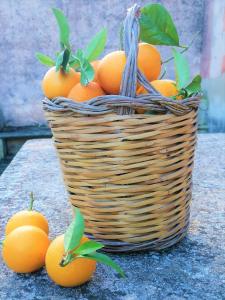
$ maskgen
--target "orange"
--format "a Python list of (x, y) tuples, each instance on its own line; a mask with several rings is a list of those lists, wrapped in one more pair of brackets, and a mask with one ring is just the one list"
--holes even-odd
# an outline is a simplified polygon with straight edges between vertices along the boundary
[(98, 96), (105, 95), (105, 93), (97, 82), (91, 82), (86, 86), (84, 86), (80, 83), (76, 84), (71, 90), (68, 95), (68, 98), (78, 102), (83, 102)]
[(42, 88), (45, 96), (50, 99), (61, 96), (62, 97), (67, 97), (68, 94), (72, 87), (80, 81), (80, 73), (74, 71), (71, 67), (68, 73), (65, 73), (61, 68), (57, 73), (55, 67), (51, 67), (47, 72), (44, 77), (42, 81)]
[(139, 44), (138, 61), (138, 66), (141, 72), (145, 75), (149, 82), (157, 79), (159, 77), (161, 70), (161, 57), (159, 52), (157, 48), (152, 45), (145, 43), (141, 43)]
[[(176, 87), (176, 82), (172, 80), (163, 79), (161, 80), (156, 80), (151, 82), (151, 85), (162, 95), (166, 97), (171, 97), (176, 96), (179, 92)], [(137, 93), (138, 95), (141, 94), (146, 94), (147, 92), (142, 86), (138, 89)]]
[(11, 217), (8, 222), (6, 226), (5, 234), (7, 235), (15, 229), (15, 228), (26, 225), (30, 225), (35, 226), (41, 229), (47, 234), (48, 234), (49, 230), (48, 223), (47, 219), (40, 213), (36, 211), (30, 210), (24, 210), (19, 212), (18, 212)]
[[(96, 261), (90, 259), (84, 258), (78, 258), (74, 260), (66, 266), (62, 267), (60, 265), (64, 252), (64, 235), (59, 235), (56, 239), (52, 241), (47, 251), (45, 265), (46, 263), (46, 269), (49, 276), (55, 283), (61, 286), (66, 287), (72, 287), (80, 285), (90, 280), (96, 268)], [(83, 236), (81, 243), (82, 244), (89, 239)]]
[(98, 80), (101, 86), (107, 93), (112, 94), (118, 94), (120, 90), (120, 84), (122, 79), (122, 75), (125, 67), (126, 61), (125, 55), (124, 51), (114, 51), (105, 56), (101, 61), (98, 68), (97, 72)]
[[(101, 61), (98, 67), (97, 74), (99, 82), (101, 86), (107, 93), (112, 94), (117, 94), (119, 93), (122, 77), (126, 62), (125, 51), (114, 51), (105, 56)], [(150, 81), (157, 79), (160, 73), (161, 69), (161, 59), (159, 51), (153, 46), (149, 44), (145, 43), (139, 43), (138, 60), (138, 67), (142, 73), (146, 76), (146, 78)]]
[(44, 231), (39, 228), (32, 226), (22, 226), (15, 229), (10, 233), (6, 237), (3, 243), (2, 254), (3, 259), (7, 266), (14, 271), (20, 273), (29, 273), (37, 270), (44, 266), (46, 252), (50, 243), (47, 235)]
[(93, 81), (99, 83), (98, 78), (97, 72), (99, 64), (100, 64), (100, 60), (96, 60), (96, 61), (91, 62), (91, 64), (94, 70), (95, 74)]

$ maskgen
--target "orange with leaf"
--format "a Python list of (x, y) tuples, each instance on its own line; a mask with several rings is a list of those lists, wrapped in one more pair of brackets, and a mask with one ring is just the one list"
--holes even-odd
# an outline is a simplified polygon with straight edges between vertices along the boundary
[(44, 77), (42, 81), (42, 88), (45, 95), (47, 97), (51, 99), (57, 97), (61, 96), (62, 97), (67, 97), (67, 96), (69, 92), (75, 84), (79, 83), (80, 79), (80, 73), (79, 73), (75, 71), (71, 68), (70, 67), (66, 73), (63, 69), (56, 70), (56, 67), (51, 67), (47, 72)]
[(66, 231), (65, 235), (60, 235), (52, 242), (47, 251), (45, 263), (47, 272), (50, 278), (57, 284), (66, 287), (72, 287), (80, 285), (90, 280), (96, 268), (96, 262), (100, 262), (114, 268), (123, 277), (124, 273), (120, 267), (110, 258), (108, 256), (97, 251), (105, 246), (101, 243), (91, 240), (84, 236), (84, 220), (82, 215), (76, 207), (75, 212), (75, 218)]
[[(36, 53), (36, 56), (41, 63), (50, 67), (51, 67), (45, 75), (42, 81), (42, 88), (45, 96), (50, 99), (57, 97), (67, 97), (71, 90), (76, 84), (81, 83), (82, 86), (87, 87), (92, 80), (97, 81), (97, 72), (98, 62), (96, 59), (104, 49), (106, 40), (106, 30), (101, 30), (90, 42), (84, 50), (79, 49), (73, 54), (69, 40), (70, 32), (68, 22), (61, 10), (53, 8), (53, 12), (59, 27), (60, 42), (61, 50), (57, 55), (56, 60), (55, 60), (41, 53)], [(102, 94), (104, 92), (99, 88), (95, 88), (93, 93), (97, 96)], [(91, 97), (93, 89), (91, 88), (90, 94), (87, 100)], [(89, 91), (89, 87), (83, 92)], [(100, 94), (97, 94), (99, 90)]]
[[(47, 252), (45, 262), (46, 260), (46, 269), (49, 276), (56, 284), (66, 287), (71, 287), (75, 286), (80, 285), (90, 280), (92, 276), (96, 269), (96, 261), (91, 259), (85, 258), (77, 258), (64, 266), (62, 261), (65, 250), (64, 249), (64, 234), (54, 239), (49, 248)], [(78, 247), (85, 243), (85, 242), (89, 241), (87, 237), (82, 237), (80, 243)]]

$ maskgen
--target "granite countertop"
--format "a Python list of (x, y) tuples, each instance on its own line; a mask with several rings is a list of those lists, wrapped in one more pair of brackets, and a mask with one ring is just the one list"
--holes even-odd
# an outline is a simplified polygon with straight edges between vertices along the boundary
[[(78, 288), (62, 288), (55, 285), (49, 280), (44, 269), (31, 275), (18, 275), (7, 269), (1, 259), (0, 286), (0, 300), (27, 299), (37, 300), (42, 299), (52, 299), (56, 300), (67, 299), (108, 299), (112, 300), (161, 299), (171, 300), (186, 299), (205, 299), (214, 300), (225, 299), (225, 134), (199, 134), (194, 174), (193, 197), (191, 224), (188, 235), (184, 240), (175, 246), (163, 252), (147, 252), (132, 254), (111, 255), (118, 262), (127, 273), (127, 279), (121, 279), (108, 267), (98, 264), (97, 271), (91, 282)], [(52, 141), (48, 139), (33, 140), (26, 143), (0, 178), (0, 206), (1, 210), (0, 231), (1, 240), (3, 238), (6, 221), (13, 213), (27, 207), (29, 200), (29, 192), (33, 191), (37, 200), (33, 207), (42, 212), (49, 218), (51, 236), (52, 238), (64, 231), (71, 219), (71, 210), (64, 187)]]

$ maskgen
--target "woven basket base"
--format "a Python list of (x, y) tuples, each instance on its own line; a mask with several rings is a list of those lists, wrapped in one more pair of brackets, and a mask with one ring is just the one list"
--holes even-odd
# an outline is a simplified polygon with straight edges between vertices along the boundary
[(186, 215), (185, 221), (185, 225), (177, 231), (177, 226), (179, 229), (179, 224), (173, 229), (175, 229), (175, 233), (166, 238), (160, 240), (158, 239), (135, 243), (128, 243), (120, 241), (114, 240), (99, 239), (92, 235), (93, 234), (85, 233), (85, 234), (88, 238), (96, 240), (104, 244), (105, 246), (103, 249), (104, 252), (115, 253), (129, 253), (133, 252), (150, 250), (153, 251), (157, 251), (161, 250), (166, 249), (173, 246), (182, 240), (187, 234), (189, 226), (190, 212), (189, 210)]
[[(98, 239), (96, 240), (106, 245), (103, 249), (103, 251), (111, 253), (129, 253), (133, 252), (150, 250), (153, 251), (157, 251), (161, 250), (166, 249), (173, 246), (182, 240), (187, 234), (189, 223), (187, 223), (184, 228), (183, 228), (177, 233), (173, 235), (168, 238), (163, 239), (160, 241), (151, 241), (139, 243), (125, 243), (118, 241), (111, 241)], [(95, 239), (92, 235), (87, 233), (86, 236), (90, 238), (91, 239)]]

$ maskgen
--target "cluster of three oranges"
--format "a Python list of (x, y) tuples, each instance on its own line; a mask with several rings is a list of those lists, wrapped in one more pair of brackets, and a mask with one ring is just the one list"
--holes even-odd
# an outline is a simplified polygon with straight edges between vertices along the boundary
[[(6, 226), (5, 234), (6, 236), (2, 248), (2, 257), (7, 266), (16, 273), (30, 273), (38, 270), (45, 265), (49, 277), (57, 284), (66, 287), (73, 287), (84, 283), (90, 279), (96, 268), (96, 261), (86, 258), (78, 258), (67, 265), (63, 267), (60, 264), (64, 254), (64, 234), (57, 237), (51, 242), (48, 236), (49, 228), (47, 219), (40, 213), (31, 209), (18, 212), (10, 218)], [(80, 243), (81, 244), (89, 240), (87, 237), (83, 236)]]

